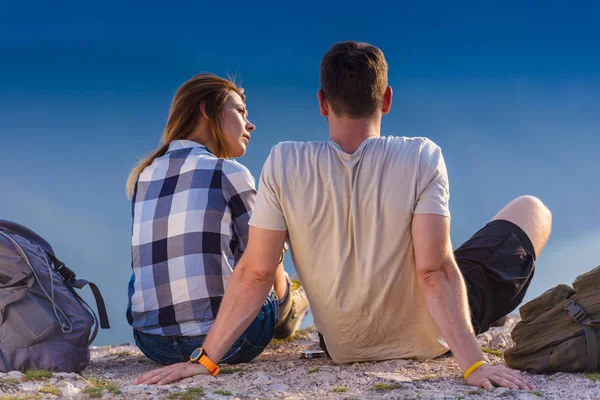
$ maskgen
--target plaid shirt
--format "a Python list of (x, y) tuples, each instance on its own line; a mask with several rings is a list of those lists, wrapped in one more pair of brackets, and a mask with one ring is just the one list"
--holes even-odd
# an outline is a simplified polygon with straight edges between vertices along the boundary
[(228, 278), (245, 249), (248, 237), (248, 223), (256, 195), (254, 179), (247, 169), (235, 161), (216, 158), (204, 146), (189, 140), (173, 141), (166, 154), (158, 158), (140, 174), (133, 196), (132, 264), (133, 272), (129, 285), (128, 322), (138, 331), (167, 336), (194, 336), (207, 334), (217, 314)]

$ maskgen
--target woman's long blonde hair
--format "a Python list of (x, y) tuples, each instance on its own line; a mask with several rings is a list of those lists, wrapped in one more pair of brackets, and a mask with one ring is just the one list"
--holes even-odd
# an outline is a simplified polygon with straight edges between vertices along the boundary
[(243, 91), (232, 81), (218, 77), (212, 74), (203, 73), (195, 76), (186, 82), (177, 90), (171, 105), (167, 122), (161, 138), (159, 147), (146, 157), (138, 162), (131, 172), (127, 180), (126, 191), (129, 198), (133, 196), (134, 188), (141, 172), (157, 158), (164, 155), (172, 141), (185, 139), (192, 133), (198, 122), (201, 112), (200, 105), (204, 102), (204, 113), (208, 120), (210, 128), (216, 140), (216, 149), (211, 149), (216, 157), (228, 158), (228, 148), (221, 127), (221, 117), (224, 105), (231, 91), (238, 93), (244, 99)]

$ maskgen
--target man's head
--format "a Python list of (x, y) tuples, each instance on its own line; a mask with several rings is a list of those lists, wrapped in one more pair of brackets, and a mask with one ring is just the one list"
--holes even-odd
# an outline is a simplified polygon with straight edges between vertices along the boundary
[(381, 112), (389, 112), (389, 103), (391, 103), (391, 92), (388, 88), (388, 67), (383, 52), (378, 48), (367, 43), (347, 41), (334, 44), (324, 56), (321, 63), (320, 77), (321, 87), (319, 98), (321, 105), (321, 114), (326, 115), (332, 112), (337, 116), (355, 119), (372, 117)]

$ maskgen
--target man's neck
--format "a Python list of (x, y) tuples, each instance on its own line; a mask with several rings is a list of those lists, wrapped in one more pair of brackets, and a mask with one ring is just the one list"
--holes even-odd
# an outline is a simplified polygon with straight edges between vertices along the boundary
[(342, 118), (334, 116), (329, 116), (329, 123), (330, 140), (338, 144), (344, 153), (353, 154), (359, 147), (363, 141), (371, 137), (380, 137), (381, 121), (380, 117), (358, 119)]

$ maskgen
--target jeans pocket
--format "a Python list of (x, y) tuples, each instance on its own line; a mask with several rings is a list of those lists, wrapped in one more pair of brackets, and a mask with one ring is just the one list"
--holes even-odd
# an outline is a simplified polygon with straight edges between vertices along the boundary
[(148, 358), (157, 363), (167, 365), (185, 361), (179, 350), (167, 337), (163, 338), (156, 338), (155, 335), (150, 335), (134, 330), (134, 338), (137, 346)]
[(242, 339), (241, 343), (237, 342), (232, 347), (225, 356), (221, 359), (220, 363), (231, 364), (246, 363), (251, 361), (263, 352), (265, 348), (264, 346), (258, 346), (254, 345), (247, 340), (246, 339)]

